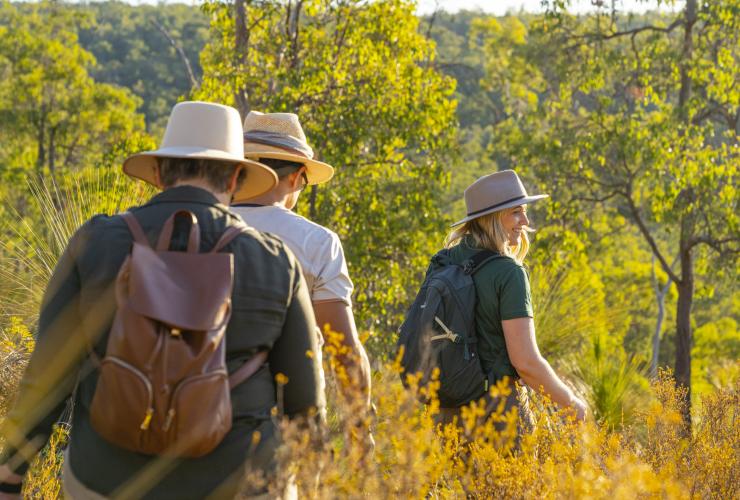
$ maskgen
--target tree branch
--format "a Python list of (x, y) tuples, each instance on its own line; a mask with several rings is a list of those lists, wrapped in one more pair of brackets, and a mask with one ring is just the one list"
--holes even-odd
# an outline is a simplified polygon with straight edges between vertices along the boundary
[(151, 19), (150, 21), (164, 36), (176, 51), (185, 68), (187, 77), (188, 77), (190, 85), (190, 89), (198, 88), (199, 83), (193, 71), (189, 60), (181, 45), (175, 41), (173, 37), (169, 33), (164, 26), (155, 19)]
[(651, 25), (647, 25), (628, 30), (621, 31), (617, 31), (607, 35), (602, 33), (587, 33), (575, 36), (576, 39), (584, 39), (598, 41), (608, 40), (625, 36), (633, 36), (646, 31), (669, 33), (678, 27), (684, 24), (684, 19), (679, 18), (667, 27), (662, 27)]
[[(238, 72), (247, 73), (249, 64), (250, 35), (253, 27), (249, 25), (248, 4), (247, 0), (235, 0), (234, 5), (235, 12), (234, 41), (234, 59), (233, 63)], [(243, 119), (248, 114), (251, 109), (250, 94), (245, 84), (235, 89), (234, 98), (235, 104)]]
[(700, 236), (695, 236), (689, 240), (689, 248), (692, 248), (697, 245), (701, 244), (705, 244), (716, 250), (718, 253), (723, 253), (727, 250), (721, 247), (726, 244), (736, 242), (740, 242), (740, 237), (732, 237), (720, 239), (716, 239), (706, 235)]
[(632, 193), (631, 182), (625, 197), (627, 201), (631, 213), (638, 227), (650, 246), (653, 253), (658, 259), (669, 278), (678, 285), (681, 285), (681, 280), (675, 273), (659, 249), (655, 240), (644, 222), (637, 206), (636, 206), (632, 197)]
[(431, 16), (430, 16), (426, 32), (425, 37), (428, 41), (431, 37), (431, 33), (437, 16), (439, 11), (439, 1), (435, 0), (435, 8)]

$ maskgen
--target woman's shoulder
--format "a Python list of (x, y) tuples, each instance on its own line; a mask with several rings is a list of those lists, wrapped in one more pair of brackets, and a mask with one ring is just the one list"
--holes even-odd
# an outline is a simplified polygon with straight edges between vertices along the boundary
[(513, 280), (519, 281), (528, 280), (528, 274), (525, 267), (509, 256), (501, 255), (487, 262), (476, 274), (476, 277), (485, 281), (497, 284), (503, 284)]
[(505, 271), (514, 272), (520, 270), (525, 270), (525, 267), (510, 256), (499, 254), (498, 256), (488, 262), (485, 266), (500, 271)]

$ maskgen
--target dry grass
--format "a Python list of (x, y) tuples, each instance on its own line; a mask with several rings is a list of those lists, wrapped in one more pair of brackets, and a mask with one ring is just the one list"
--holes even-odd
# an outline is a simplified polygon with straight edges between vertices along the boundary
[[(680, 417), (679, 394), (668, 372), (664, 372), (652, 387), (653, 403), (638, 411), (634, 423), (617, 432), (591, 422), (579, 425), (556, 411), (543, 400), (533, 405), (535, 424), (531, 431), (523, 436), (518, 450), (513, 444), (517, 415), (497, 413), (485, 421), (481, 406), (473, 404), (463, 413), (463, 426), (436, 427), (434, 423), (435, 405), (424, 407), (418, 403), (413, 393), (403, 388), (394, 365), (387, 365), (374, 374), (374, 397), (378, 415), (363, 420), (360, 409), (335, 397), (337, 391), (331, 391), (333, 423), (327, 443), (318, 446), (307, 433), (286, 422), (282, 425), (286, 443), (279, 452), (282, 466), (274, 491), (294, 479), (302, 497), (313, 498), (463, 498), (505, 497), (510, 498), (737, 498), (740, 493), (740, 427), (737, 423), (740, 395), (738, 382), (705, 398), (699, 408), (693, 433), (687, 437)], [(58, 480), (64, 431), (59, 430), (34, 463), (25, 485), (27, 495), (37, 498), (57, 498), (60, 486)], [(1, 371), (13, 374), (12, 378), (3, 377), (4, 394), (9, 380), (17, 381), (33, 342), (17, 320), (13, 328), (3, 330)], [(373, 450), (361, 429), (371, 425), (375, 441)], [(340, 369), (334, 378), (335, 384), (348, 383)], [(497, 432), (493, 425), (498, 421), (507, 423), (505, 431)], [(491, 389), (494, 393), (507, 391), (504, 385)]]
[[(405, 497), (416, 498), (737, 498), (740, 493), (740, 428), (737, 424), (740, 394), (736, 379), (734, 388), (721, 390), (706, 398), (697, 410), (697, 422), (691, 436), (687, 436), (680, 417), (679, 396), (669, 372), (663, 372), (652, 387), (653, 403), (637, 412), (634, 422), (619, 432), (592, 422), (579, 424), (558, 412), (544, 400), (532, 405), (536, 423), (530, 433), (523, 434), (518, 450), (514, 445), (517, 415), (496, 413), (486, 420), (482, 406), (473, 405), (463, 413), (463, 426), (435, 427), (433, 419), (436, 407), (420, 407), (413, 395), (403, 389), (396, 375), (397, 367), (388, 366), (376, 374), (374, 397), (379, 411), (373, 426), (376, 444), (374, 453), (363, 440), (354, 440), (346, 432), (323, 448), (307, 446), (306, 436), (285, 424), (286, 444), (282, 452), (284, 482), (289, 475), (296, 477), (302, 495), (313, 498)], [(349, 416), (349, 425), (358, 408), (342, 408), (339, 413)], [(495, 422), (507, 422), (506, 429), (498, 433), (494, 427)], [(491, 390), (494, 394), (508, 390), (502, 386)], [(316, 481), (317, 470), (322, 480)]]
[[(463, 413), (463, 427), (434, 425), (436, 406), (423, 407), (400, 382), (396, 364), (379, 365), (374, 375), (373, 399), (377, 407), (376, 417), (365, 417), (361, 407), (336, 395), (345, 391), (329, 390), (329, 439), (321, 445), (291, 423), (283, 423), (284, 445), (279, 452), (281, 467), (273, 492), (295, 480), (301, 497), (316, 498), (466, 498), (497, 497), (574, 498), (740, 498), (740, 426), (737, 421), (740, 398), (740, 361), (721, 366), (719, 388), (694, 409), (695, 423), (690, 436), (682, 426), (680, 396), (666, 372), (650, 387), (644, 387), (640, 368), (630, 357), (616, 355), (615, 346), (607, 341), (612, 318), (592, 292), (600, 289), (596, 279), (585, 294), (581, 275), (563, 276), (532, 283), (543, 334), (543, 344), (556, 359), (571, 351), (579, 358), (566, 372), (579, 379), (577, 386), (589, 397), (600, 423), (577, 424), (555, 411), (546, 401), (533, 400), (535, 426), (514, 446), (516, 415), (495, 414), (486, 420), (480, 405), (472, 405)], [(32, 184), (38, 212), (49, 214), (44, 226), (34, 226), (29, 215), (22, 216), (13, 224), (15, 239), (0, 245), (0, 294), (0, 375), (0, 425), (35, 344), (29, 330), (35, 324), (39, 300), (54, 264), (72, 232), (95, 212), (115, 213), (146, 198), (146, 189), (134, 190), (113, 170), (88, 171), (65, 186)], [(39, 454), (26, 480), (25, 495), (35, 498), (59, 497), (59, 475), (65, 431), (58, 428), (49, 445)], [(328, 334), (325, 361), (334, 384), (352, 385), (341, 368), (330, 365), (342, 347)], [(372, 428), (375, 446), (367, 438), (366, 428)], [(493, 424), (505, 422), (505, 430), (497, 432)], [(494, 393), (508, 390), (504, 386), (493, 388)]]

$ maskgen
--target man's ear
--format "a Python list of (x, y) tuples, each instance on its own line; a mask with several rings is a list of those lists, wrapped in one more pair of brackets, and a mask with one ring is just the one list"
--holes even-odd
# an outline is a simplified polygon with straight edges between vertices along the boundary
[(239, 175), (244, 168), (244, 165), (237, 165), (232, 174), (229, 181), (228, 186), (227, 192), (232, 194), (236, 191)]
[(302, 177), (304, 173), (308, 170), (306, 169), (305, 165), (303, 165), (291, 175), (291, 186), (293, 190), (297, 190), (301, 187), (303, 182)]
[(164, 187), (161, 178), (160, 170), (160, 166), (159, 161), (156, 166), (154, 168), (154, 183), (157, 188), (161, 190), (165, 188)]

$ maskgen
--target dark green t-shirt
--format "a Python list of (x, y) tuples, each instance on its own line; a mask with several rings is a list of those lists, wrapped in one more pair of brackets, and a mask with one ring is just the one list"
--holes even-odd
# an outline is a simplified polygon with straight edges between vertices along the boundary
[[(478, 338), (479, 354), (483, 368), (494, 381), (506, 376), (519, 378), (517, 373), (510, 361), (506, 347), (502, 324), (503, 320), (525, 317), (534, 317), (528, 276), (525, 268), (509, 257), (503, 256), (489, 261), (474, 274), (477, 298), (475, 310), (476, 330)], [(469, 239), (465, 239), (451, 249), (451, 257), (455, 263), (461, 263), (470, 258), (480, 250), (472, 247)]]

